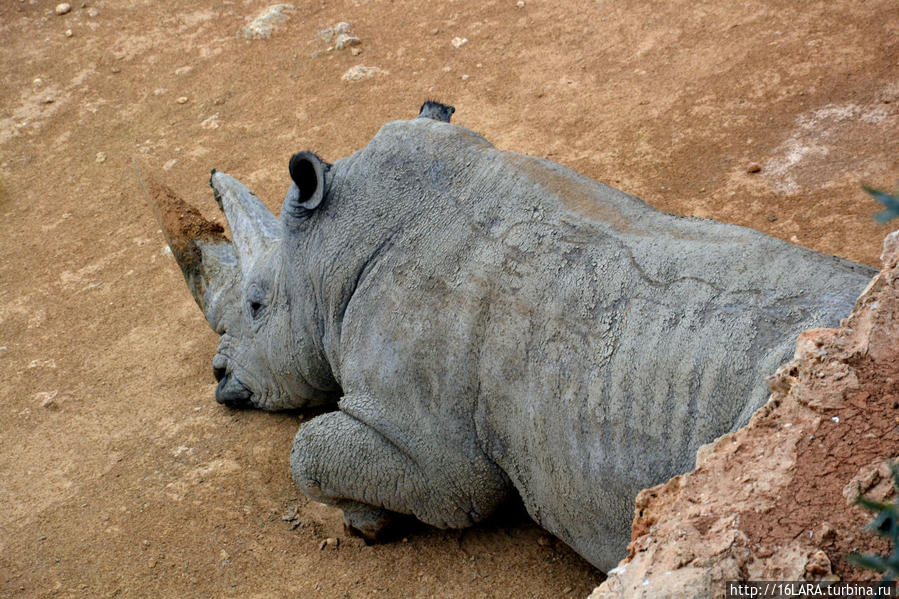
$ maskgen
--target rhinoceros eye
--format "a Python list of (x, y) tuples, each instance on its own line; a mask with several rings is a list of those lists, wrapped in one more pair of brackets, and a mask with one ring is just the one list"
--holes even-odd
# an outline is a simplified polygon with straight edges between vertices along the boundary
[(252, 285), (247, 291), (247, 305), (251, 318), (255, 319), (259, 317), (265, 306), (265, 293), (263, 289), (256, 285)]

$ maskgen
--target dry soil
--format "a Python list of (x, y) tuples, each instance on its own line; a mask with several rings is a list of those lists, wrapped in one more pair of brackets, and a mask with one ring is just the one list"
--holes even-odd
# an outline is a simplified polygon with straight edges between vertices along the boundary
[[(891, 229), (871, 217), (880, 207), (859, 189), (862, 181), (893, 190), (899, 179), (899, 4), (894, 0), (637, 1), (447, 0), (424, 3), (382, 0), (297, 0), (267, 39), (245, 39), (238, 31), (269, 5), (264, 1), (111, 0), (73, 3), (69, 12), (57, 16), (55, 0), (3, 0), (0, 6), (0, 581), (0, 597), (553, 597), (586, 595), (602, 575), (516, 513), (461, 533), (412, 528), (404, 541), (371, 547), (343, 535), (340, 513), (302, 498), (288, 478), (288, 448), (303, 415), (232, 411), (214, 403), (211, 363), (217, 341), (190, 296), (133, 173), (134, 158), (209, 218), (218, 217), (206, 181), (212, 167), (243, 179), (275, 210), (288, 185), (287, 161), (292, 152), (308, 148), (333, 161), (364, 146), (385, 121), (413, 117), (424, 98), (455, 104), (454, 121), (477, 131), (501, 148), (550, 158), (674, 213), (711, 217), (751, 227), (823, 251), (876, 265), (882, 237)], [(332, 51), (317, 32), (347, 21), (362, 44)], [(359, 64), (380, 69), (367, 79), (344, 81), (343, 74)]]

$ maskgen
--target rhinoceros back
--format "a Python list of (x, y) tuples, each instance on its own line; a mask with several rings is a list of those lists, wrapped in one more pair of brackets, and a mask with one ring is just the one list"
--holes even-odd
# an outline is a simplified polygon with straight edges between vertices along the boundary
[(479, 448), (509, 477), (533, 517), (601, 569), (611, 569), (623, 555), (630, 534), (633, 500), (638, 491), (691, 468), (697, 447), (745, 423), (768, 396), (764, 378), (790, 357), (797, 336), (804, 328), (837, 326), (873, 274), (872, 269), (796, 246), (742, 227), (658, 212), (642, 201), (548, 161), (501, 151), (463, 127), (425, 119), (387, 124), (353, 163), (382, 178), (393, 221), (391, 285), (402, 287), (395, 300), (429, 307), (422, 339), (411, 341), (421, 356), (429, 346), (442, 349), (422, 377), (422, 388), (440, 390), (439, 406), (432, 398), (423, 411), (455, 423), (470, 417)]

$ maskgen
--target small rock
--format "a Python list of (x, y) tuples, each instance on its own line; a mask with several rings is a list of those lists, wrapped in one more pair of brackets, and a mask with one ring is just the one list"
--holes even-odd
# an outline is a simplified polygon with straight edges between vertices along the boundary
[(354, 46), (361, 44), (361, 39), (357, 37), (350, 36), (344, 33), (340, 33), (335, 42), (335, 49), (339, 50), (343, 49), (347, 47)]
[(223, 549), (222, 549), (219, 554), (220, 561), (224, 562), (229, 560), (230, 558), (229, 554)]
[(32, 83), (33, 83), (34, 86), (38, 86), (42, 84), (43, 82), (44, 81), (40, 78), (35, 78)]
[(468, 80), (470, 76), (467, 74), (463, 74), (461, 77), (461, 78), (463, 81), (467, 81)]
[(187, 65), (186, 66), (182, 66), (178, 68), (174, 71), (174, 74), (179, 75), (183, 75), (188, 73), (192, 71), (194, 67)]
[(286, 21), (289, 17), (284, 13), (294, 11), (295, 7), (290, 4), (279, 4), (268, 7), (264, 10), (248, 24), (238, 31), (238, 37), (242, 37), (246, 39), (261, 39), (271, 37), (273, 29), (275, 23), (280, 23)]
[(352, 67), (342, 76), (342, 80), (347, 81), (359, 81), (370, 78), (382, 71), (378, 67), (370, 66), (359, 65)]
[(772, 214), (768, 216), (768, 221), (770, 222), (774, 222), (777, 220), (777, 216), (774, 214)]
[(339, 539), (332, 537), (328, 537), (320, 543), (319, 548), (321, 551), (326, 547), (333, 547), (335, 548), (339, 546)]
[(351, 54), (354, 56), (358, 56), (362, 54), (362, 49), (358, 47), (353, 47), (351, 50)]
[(107, 158), (107, 154), (104, 152), (97, 152), (95, 159), (96, 163), (103, 163), (105, 162)]
[(795, 235), (792, 235), (789, 240), (791, 242), (797, 244), (801, 243), (800, 242), (799, 238)]
[(215, 129), (220, 126), (219, 117), (218, 113), (217, 113), (207, 118), (201, 122), (201, 126), (205, 129)]
[(87, 16), (91, 18), (95, 18), (99, 15), (99, 11), (95, 8), (92, 7), (87, 10)]
[(51, 96), (47, 96), (49, 97), (45, 97), (42, 102), (45, 104), (50, 104), (55, 102), (55, 98)]
[(520, 8), (524, 8), (525, 6), (525, 2), (522, 0), (518, 0), (518, 3), (517, 1), (516, 6)]
[(325, 42), (328, 43), (330, 42), (334, 34), (334, 30), (330, 28), (326, 28), (317, 32), (317, 36)]
[(116, 74), (120, 72), (120, 68), (118, 66), (114, 66), (111, 70), (112, 73)]
[(439, 28), (435, 28), (431, 30), (431, 34), (434, 35), (436, 35), (440, 33), (440, 32)]
[(54, 398), (58, 395), (58, 391), (54, 391), (49, 393), (39, 394), (39, 396), (43, 395), (43, 400), (40, 407), (47, 409), (54, 409), (59, 408)]
[(73, 37), (73, 32), (70, 28), (65, 31), (65, 35), (68, 39), (69, 38)]
[(58, 15), (64, 15), (70, 12), (72, 7), (69, 3), (59, 3), (55, 8), (55, 13)]
[(746, 167), (746, 172), (752, 174), (760, 172), (762, 169), (761, 165), (757, 163), (751, 163)]
[(172, 159), (168, 161), (163, 165), (163, 170), (168, 171), (172, 169), (177, 163), (177, 159)]
[(335, 34), (346, 34), (350, 32), (351, 28), (350, 24), (346, 22), (340, 22), (335, 25), (334, 30)]
[(157, 563), (157, 560), (155, 559), (150, 559), (148, 563), (148, 568), (152, 569), (156, 567)]
[(296, 507), (292, 507), (288, 512), (287, 514), (281, 516), (281, 519), (285, 521), (290, 521), (294, 520), (297, 516), (297, 512)]
[(188, 97), (184, 96), (183, 96), (176, 98), (176, 103), (179, 104), (186, 104), (188, 101)]
[(805, 566), (805, 574), (808, 580), (818, 580), (832, 573), (832, 565), (825, 552), (821, 550), (818, 550), (810, 556)]
[(455, 37), (451, 40), (451, 44), (456, 48), (460, 48), (460, 47), (468, 42), (467, 38)]

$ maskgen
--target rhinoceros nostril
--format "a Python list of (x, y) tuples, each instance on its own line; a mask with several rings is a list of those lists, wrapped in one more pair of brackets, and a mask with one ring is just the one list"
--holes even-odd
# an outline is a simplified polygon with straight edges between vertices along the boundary
[(219, 366), (213, 365), (213, 374), (215, 378), (216, 382), (220, 382), (227, 374), (226, 368), (223, 366)]
[(246, 408), (251, 407), (252, 392), (232, 374), (227, 374), (219, 383), (215, 392), (215, 398), (218, 403), (234, 408)]

